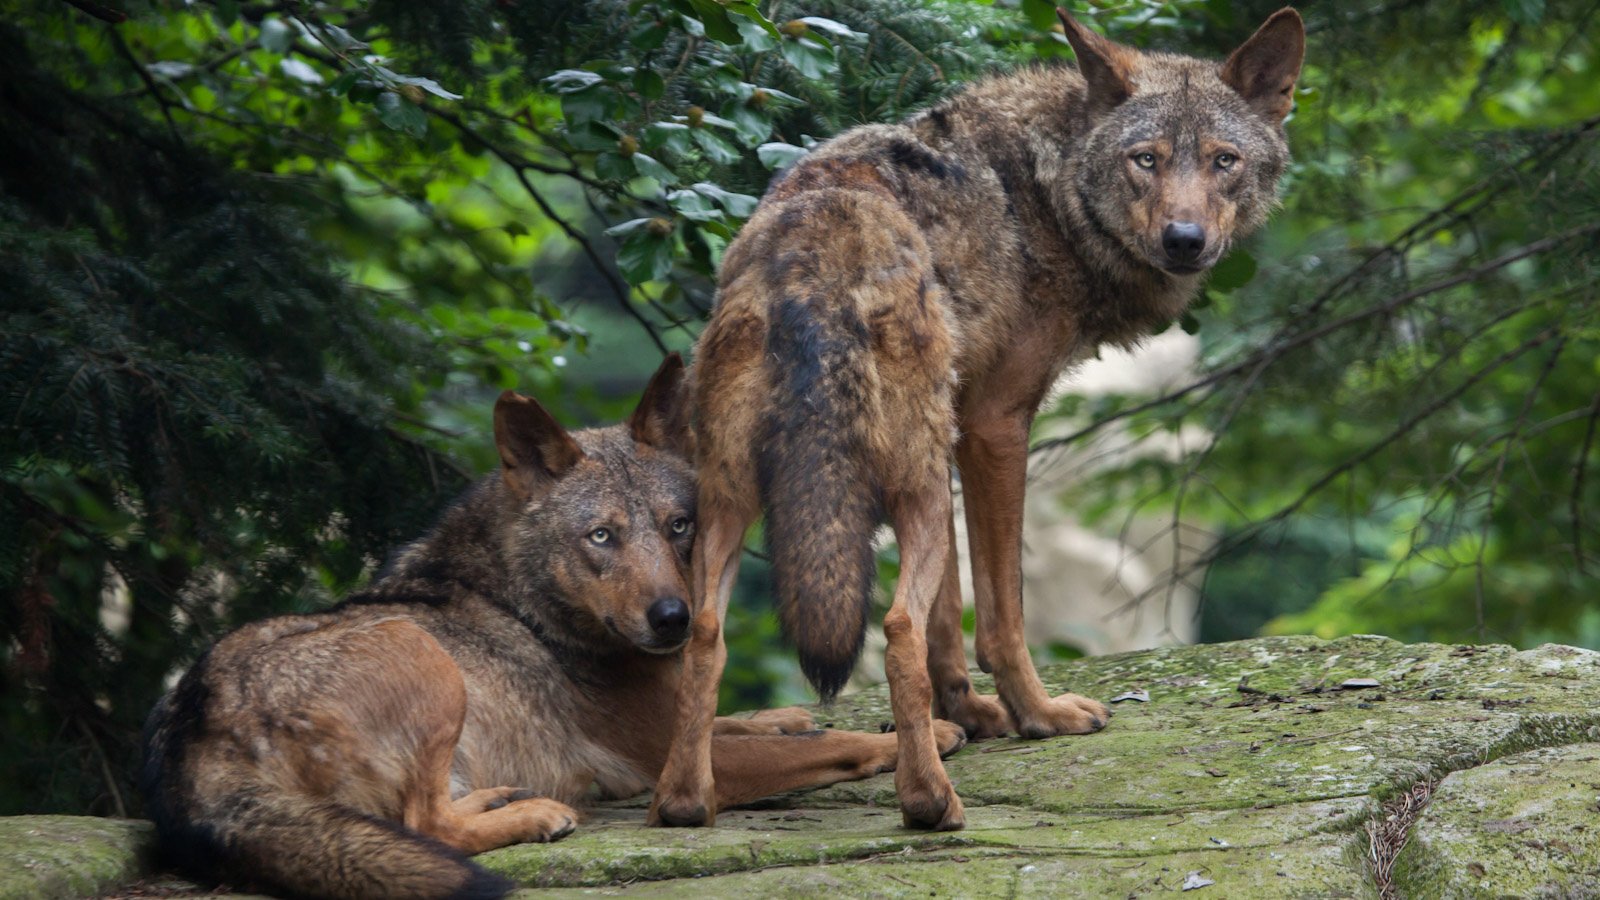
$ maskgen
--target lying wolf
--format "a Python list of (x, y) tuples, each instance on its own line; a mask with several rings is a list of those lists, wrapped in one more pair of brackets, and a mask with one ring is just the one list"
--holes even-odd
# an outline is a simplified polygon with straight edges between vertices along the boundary
[[(650, 816), (656, 824), (697, 825), (712, 821), (718, 802), (710, 728), (723, 658), (721, 626), (746, 528), (764, 512), (780, 614), (808, 676), (826, 699), (843, 685), (859, 656), (876, 575), (871, 537), (886, 518), (899, 541), (901, 573), (885, 623), (887, 673), (902, 752), (896, 779), (905, 824), (946, 830), (963, 826), (963, 808), (940, 763), (931, 709), (979, 738), (1014, 731), (1029, 738), (1092, 732), (1108, 721), (1103, 704), (1072, 694), (1051, 698), (1038, 678), (1023, 639), (1020, 550), (1029, 430), (1034, 414), (1059, 373), (1103, 344), (1129, 345), (1179, 316), (1198, 292), (1208, 269), (1270, 213), (1289, 156), (1283, 128), (1305, 48), (1301, 18), (1284, 8), (1223, 62), (1134, 50), (1103, 38), (1061, 15), (1078, 68), (1033, 68), (984, 81), (902, 124), (858, 127), (820, 146), (775, 182), (723, 259), (717, 305), (695, 351), (700, 533), (694, 552), (695, 620), (686, 658), (679, 728)], [(972, 547), (978, 664), (995, 676), (998, 698), (976, 695), (968, 682), (952, 531), (951, 462), (959, 468)]]
[[(274, 618), (234, 631), (201, 657), (149, 717), (141, 784), (164, 851), (185, 871), (305, 895), (342, 898), (494, 897), (514, 886), (466, 860), (467, 855), (518, 842), (556, 840), (572, 832), (579, 817), (572, 807), (594, 787), (601, 796), (627, 796), (649, 788), (662, 767), (671, 733), (679, 660), (690, 626), (687, 577), (695, 526), (695, 492), (679, 395), (683, 364), (674, 355), (661, 367), (627, 425), (567, 434), (535, 400), (506, 391), (495, 407), (495, 437), (503, 467), (464, 494), (427, 536), (404, 550), (374, 585), (325, 613)], [(746, 720), (718, 720), (712, 750), (720, 805), (748, 802), (773, 793), (864, 777), (895, 766), (896, 736), (815, 730), (802, 710), (777, 710)], [(964, 743), (960, 728), (941, 722), (938, 743), (947, 754)]]

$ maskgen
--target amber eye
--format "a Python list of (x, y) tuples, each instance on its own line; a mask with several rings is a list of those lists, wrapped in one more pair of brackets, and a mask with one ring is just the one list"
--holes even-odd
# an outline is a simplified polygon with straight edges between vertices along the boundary
[(1216, 155), (1214, 162), (1217, 169), (1226, 170), (1232, 167), (1237, 162), (1238, 156), (1227, 152)]
[(669, 525), (672, 535), (682, 535), (688, 532), (690, 525), (689, 520), (685, 517), (676, 517)]
[(589, 538), (592, 543), (599, 545), (609, 544), (612, 541), (614, 536), (610, 529), (606, 528), (597, 528), (589, 533)]
[(1135, 162), (1140, 168), (1147, 169), (1153, 169), (1156, 164), (1156, 157), (1153, 153), (1147, 152), (1141, 152), (1132, 157)]

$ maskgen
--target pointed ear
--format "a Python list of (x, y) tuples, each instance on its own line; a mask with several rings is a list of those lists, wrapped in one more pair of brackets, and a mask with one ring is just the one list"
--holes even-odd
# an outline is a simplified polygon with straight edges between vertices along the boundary
[(1281, 123), (1293, 107), (1293, 90), (1302, 66), (1305, 44), (1303, 20), (1293, 8), (1285, 7), (1275, 13), (1242, 45), (1222, 64), (1219, 74), (1223, 81), (1238, 92), (1258, 113), (1275, 123)]
[(1064, 10), (1058, 8), (1057, 12), (1064, 28), (1066, 38), (1076, 54), (1077, 66), (1088, 86), (1087, 97), (1091, 111), (1100, 112), (1111, 109), (1128, 98), (1132, 92), (1131, 76), (1136, 66), (1138, 51), (1116, 43), (1080, 25)]
[(502, 463), (502, 479), (519, 501), (526, 501), (544, 489), (583, 457), (581, 449), (556, 420), (534, 399), (508, 390), (502, 393), (495, 405), (494, 420), (495, 441)]
[(651, 379), (629, 421), (630, 433), (636, 442), (688, 456), (691, 446), (684, 362), (677, 352), (668, 355)]

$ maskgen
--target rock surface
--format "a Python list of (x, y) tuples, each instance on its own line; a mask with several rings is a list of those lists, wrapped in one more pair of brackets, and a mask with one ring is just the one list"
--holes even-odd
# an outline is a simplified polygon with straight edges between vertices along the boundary
[[(1521, 653), (1510, 648), (1400, 644), (1383, 638), (1355, 637), (1328, 642), (1310, 638), (1274, 638), (1107, 656), (1048, 667), (1042, 673), (1048, 686), (1106, 698), (1143, 688), (1150, 700), (1118, 702), (1111, 726), (1098, 735), (1035, 741), (1007, 739), (970, 745), (946, 763), (969, 812), (967, 830), (933, 835), (901, 829), (890, 776), (775, 799), (762, 808), (726, 811), (712, 830), (645, 830), (642, 799), (598, 807), (575, 835), (556, 844), (519, 846), (483, 854), (479, 861), (547, 895), (727, 896), (974, 897), (1142, 896), (1184, 890), (1203, 897), (1566, 896), (1600, 895), (1600, 654), (1553, 645)], [(149, 832), (139, 823), (38, 816), (0, 821), (0, 898), (93, 896), (148, 873), (141, 854)], [(845, 698), (818, 718), (838, 728), (875, 729), (890, 718), (882, 688)], [(1393, 884), (1377, 876), (1373, 853), (1392, 856)], [(1394, 799), (1432, 790), (1429, 806), (1404, 809)], [(1389, 819), (1385, 840), (1374, 840), (1368, 827)]]

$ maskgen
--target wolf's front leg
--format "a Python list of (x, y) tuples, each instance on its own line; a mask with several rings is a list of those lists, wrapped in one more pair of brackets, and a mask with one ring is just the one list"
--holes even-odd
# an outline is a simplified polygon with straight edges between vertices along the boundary
[(720, 676), (727, 656), (721, 628), (749, 521), (736, 513), (707, 500), (702, 491), (699, 533), (693, 551), (694, 587), (696, 607), (690, 640), (684, 651), (673, 736), (648, 815), (648, 824), (659, 826), (701, 826), (713, 824), (717, 808), (711, 758), (711, 745)]
[[(845, 731), (821, 730), (792, 735), (716, 735), (711, 743), (718, 809), (725, 809), (789, 791), (811, 789), (896, 770), (898, 762), (899, 739), (896, 733), (871, 734)], [(935, 745), (941, 758), (950, 756), (967, 743), (963, 730), (952, 722), (935, 720), (933, 726)]]
[(1009, 413), (971, 421), (957, 448), (970, 539), (977, 623), (977, 652), (980, 667), (994, 675), (998, 694), (1021, 736), (1028, 738), (1091, 733), (1103, 727), (1111, 715), (1107, 707), (1096, 701), (1070, 693), (1051, 698), (1036, 673), (1024, 639), (1022, 614), (1021, 549), (1029, 422), (1028, 415)]
[(800, 707), (787, 707), (757, 711), (747, 717), (715, 717), (713, 724), (713, 735), (794, 735), (816, 730), (814, 720), (808, 711)]

